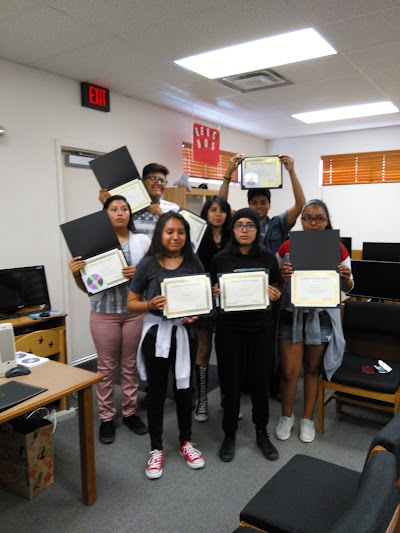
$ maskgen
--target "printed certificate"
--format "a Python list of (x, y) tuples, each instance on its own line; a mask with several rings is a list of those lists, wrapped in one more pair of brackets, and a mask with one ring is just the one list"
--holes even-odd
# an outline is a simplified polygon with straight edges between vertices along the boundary
[(135, 179), (131, 181), (115, 188), (109, 190), (110, 195), (120, 195), (124, 196), (130, 205), (132, 214), (151, 205), (151, 199), (141, 179)]
[(291, 278), (291, 302), (296, 307), (337, 307), (340, 303), (340, 276), (338, 272), (334, 271), (313, 271), (299, 270), (294, 272)]
[(166, 297), (167, 301), (164, 311), (164, 315), (168, 318), (178, 318), (187, 316), (191, 316), (209, 313), (213, 307), (211, 285), (209, 277), (204, 274), (178, 277), (176, 278), (166, 278), (161, 284), (161, 294)]
[(269, 275), (264, 271), (254, 271), (250, 272), (221, 274), (219, 281), (221, 292), (220, 300), (222, 309), (227, 312), (232, 311), (259, 310), (266, 309), (270, 303), (267, 289), (269, 282)]
[(188, 223), (190, 228), (190, 232), (191, 242), (194, 253), (197, 253), (198, 249), (207, 227), (207, 222), (203, 219), (197, 215), (187, 210), (181, 209), (179, 212), (186, 220)]
[(282, 165), (278, 156), (267, 156), (265, 157), (249, 157), (244, 159), (238, 167), (240, 180), (242, 189), (261, 188), (282, 188)]
[(89, 294), (92, 295), (128, 281), (128, 279), (122, 275), (122, 268), (128, 266), (123, 252), (119, 249), (114, 249), (86, 259), (86, 265), (80, 271), (83, 282)]

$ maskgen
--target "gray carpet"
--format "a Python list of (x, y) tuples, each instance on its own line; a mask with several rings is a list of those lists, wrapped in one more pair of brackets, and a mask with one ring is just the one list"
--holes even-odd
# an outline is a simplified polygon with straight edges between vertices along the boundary
[[(149, 437), (133, 435), (125, 426), (119, 425), (115, 444), (103, 445), (96, 440), (96, 456), (98, 500), (89, 508), (80, 502), (80, 477), (77, 417), (60, 422), (55, 433), (55, 483), (30, 501), (0, 490), (1, 533), (70, 533), (75, 532), (162, 533), (230, 533), (238, 526), (240, 510), (268, 479), (296, 453), (304, 453), (361, 471), (372, 436), (391, 418), (388, 414), (344, 406), (345, 414), (337, 416), (333, 402), (326, 409), (325, 433), (310, 444), (303, 444), (298, 437), (298, 417), (301, 413), (301, 401), (300, 394), (295, 411), (297, 418), (294, 432), (288, 441), (282, 442), (273, 439), (280, 453), (280, 460), (269, 463), (261, 454), (255, 444), (254, 426), (251, 422), (251, 407), (248, 395), (243, 396), (242, 407), (244, 417), (239, 426), (236, 457), (232, 463), (222, 463), (217, 454), (222, 437), (219, 389), (210, 392), (210, 417), (207, 423), (193, 422), (193, 440), (204, 455), (206, 464), (203, 470), (191, 470), (177, 452), (178, 441), (174, 401), (167, 400), (164, 425), (164, 444), (166, 459), (163, 478), (149, 481), (144, 473), (149, 451)], [(272, 434), (280, 413), (280, 404), (271, 399), (271, 418), (270, 429)]]

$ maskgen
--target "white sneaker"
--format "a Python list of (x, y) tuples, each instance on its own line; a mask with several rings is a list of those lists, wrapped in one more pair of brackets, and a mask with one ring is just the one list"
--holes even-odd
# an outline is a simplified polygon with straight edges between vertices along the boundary
[(150, 453), (150, 457), (147, 464), (146, 469), (146, 474), (147, 478), (152, 479), (157, 479), (161, 477), (163, 473), (163, 467), (164, 459), (163, 450), (154, 449)]
[(290, 437), (291, 433), (291, 430), (294, 424), (295, 418), (293, 414), (291, 417), (282, 416), (280, 419), (275, 431), (276, 438), (280, 440), (286, 440)]
[(314, 421), (307, 419), (301, 419), (300, 424), (300, 440), (305, 443), (309, 443), (313, 441), (314, 440), (316, 435), (315, 430)]

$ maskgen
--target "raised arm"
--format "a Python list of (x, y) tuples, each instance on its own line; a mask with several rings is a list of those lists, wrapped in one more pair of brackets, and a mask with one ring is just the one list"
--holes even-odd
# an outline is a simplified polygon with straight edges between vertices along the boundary
[(223, 182), (219, 190), (218, 195), (222, 197), (228, 202), (229, 187), (232, 177), (233, 172), (237, 169), (239, 164), (245, 158), (244, 154), (237, 154), (231, 158), (229, 162), (228, 166), (224, 175)]
[(290, 227), (294, 225), (306, 201), (301, 184), (298, 178), (294, 168), (294, 159), (287, 155), (280, 155), (279, 157), (288, 173), (290, 178), (295, 199), (295, 203), (287, 211), (287, 217)]

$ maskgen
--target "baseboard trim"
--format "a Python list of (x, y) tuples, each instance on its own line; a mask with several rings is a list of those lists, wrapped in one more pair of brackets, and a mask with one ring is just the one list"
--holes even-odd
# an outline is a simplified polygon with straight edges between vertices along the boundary
[(72, 365), (70, 366), (80, 366), (84, 365), (89, 362), (91, 362), (95, 360), (97, 360), (97, 353), (73, 360), (70, 364)]

